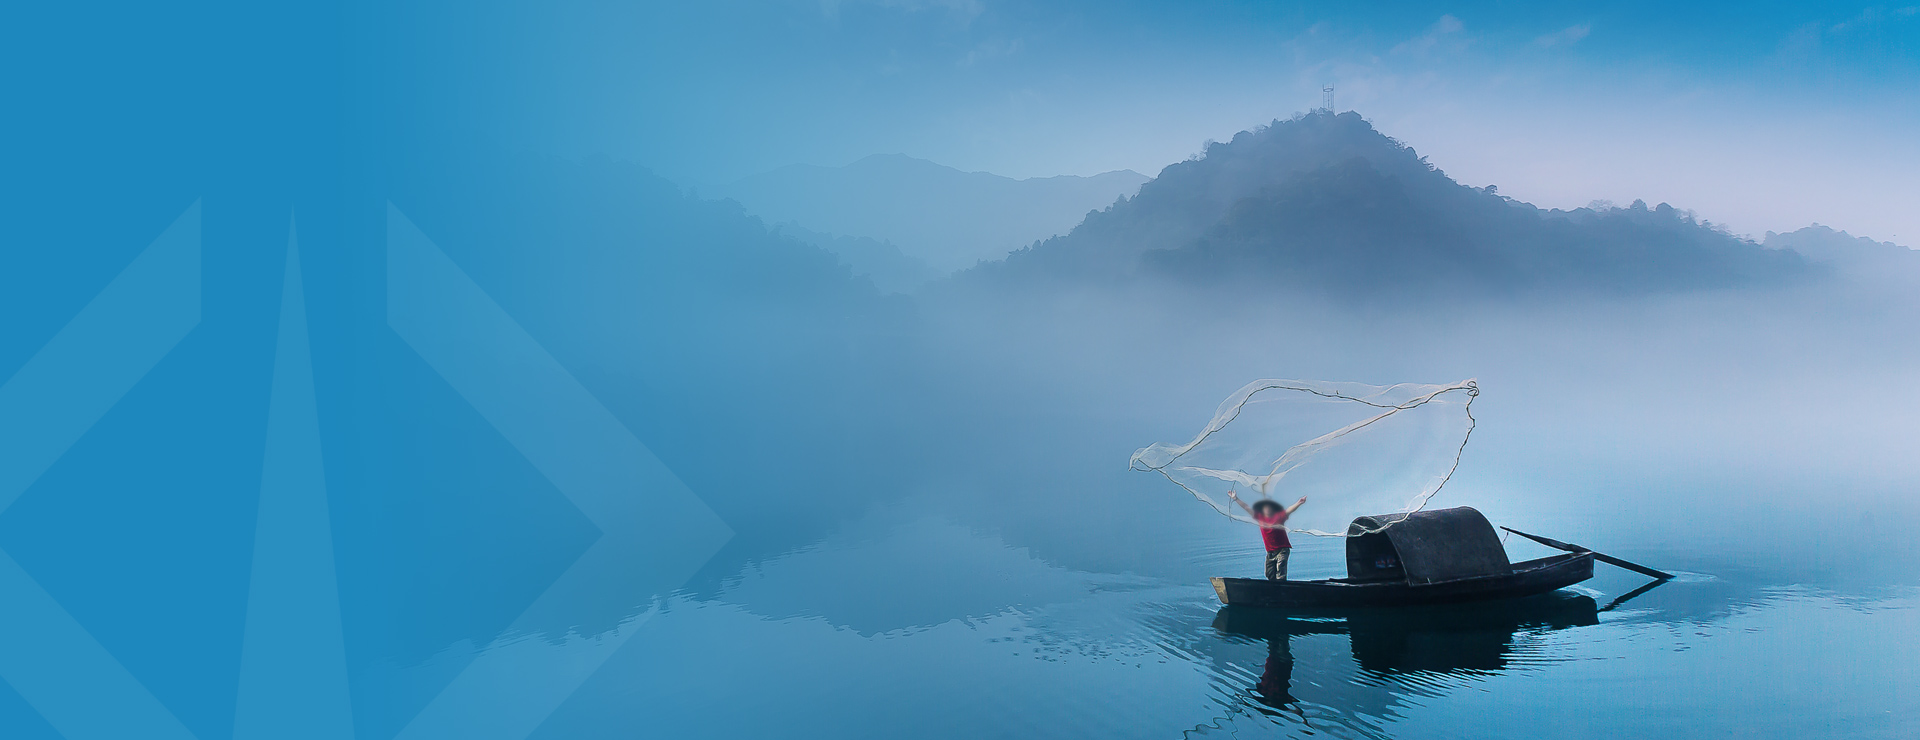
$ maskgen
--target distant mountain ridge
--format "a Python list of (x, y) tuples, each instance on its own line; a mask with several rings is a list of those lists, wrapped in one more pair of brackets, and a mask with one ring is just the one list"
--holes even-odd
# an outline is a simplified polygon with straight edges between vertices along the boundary
[(1762, 245), (1774, 249), (1790, 249), (1816, 262), (1849, 262), (1865, 260), (1920, 260), (1920, 251), (1891, 242), (1876, 241), (1867, 237), (1860, 237), (1816, 223), (1795, 231), (1783, 233), (1766, 232)]
[(1439, 287), (1501, 292), (1570, 287), (1612, 292), (1718, 287), (1789, 279), (1809, 272), (1805, 262), (1794, 252), (1764, 249), (1668, 205), (1551, 211), (1456, 182), (1410, 148), (1378, 132), (1359, 114), (1320, 112), (1280, 121), (1209, 146), (1203, 156), (1169, 166), (1132, 197), (1091, 215), (1068, 234), (1045, 241), (977, 271), (986, 279), (1139, 275), (1244, 280), (1353, 294)]
[(858, 277), (867, 278), (881, 293), (911, 293), (923, 285), (941, 278), (946, 274), (920, 258), (906, 254), (892, 243), (867, 237), (838, 236), (812, 231), (791, 222), (771, 226), (773, 232), (831, 252)]
[(986, 260), (996, 260), (1035, 241), (1069, 231), (1088, 214), (1134, 192), (1150, 178), (1127, 169), (1095, 175), (1016, 179), (983, 172), (968, 172), (900, 154), (873, 155), (843, 167), (793, 165), (744, 179), (720, 189), (719, 194), (736, 200), (769, 223), (791, 223), (811, 231), (890, 242), (907, 255), (925, 261), (945, 273)]
[(1820, 266), (1832, 269), (1857, 283), (1897, 285), (1910, 290), (1920, 276), (1920, 251), (1890, 242), (1881, 242), (1816, 224), (1788, 233), (1766, 232), (1762, 245), (1770, 249), (1791, 250)]

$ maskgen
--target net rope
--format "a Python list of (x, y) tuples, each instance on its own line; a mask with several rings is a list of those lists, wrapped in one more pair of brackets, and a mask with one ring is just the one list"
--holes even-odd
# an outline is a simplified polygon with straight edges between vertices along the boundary
[[(1157, 443), (1136, 451), (1129, 460), (1130, 469), (1158, 473), (1229, 519), (1259, 525), (1215, 496), (1222, 491), (1247, 491), (1266, 501), (1290, 487), (1335, 499), (1315, 503), (1319, 520), (1330, 522), (1366, 515), (1410, 513), (1422, 509), (1453, 477), (1476, 423), (1470, 408), (1480, 392), (1474, 379), (1443, 385), (1401, 384), (1386, 386), (1299, 380), (1263, 379), (1247, 384), (1223, 401), (1212, 420), (1191, 441), (1180, 445)], [(1293, 431), (1311, 428), (1329, 414), (1348, 423), (1281, 450)], [(1307, 526), (1288, 530), (1323, 537), (1340, 537), (1378, 532), (1400, 517), (1386, 517), (1387, 522), (1372, 528), (1328, 530)], [(1372, 435), (1372, 443), (1338, 461), (1305, 467), (1331, 451)], [(1312, 483), (1294, 485), (1290, 478), (1307, 472), (1318, 476)], [(1317, 405), (1320, 414), (1303, 414), (1297, 401)]]

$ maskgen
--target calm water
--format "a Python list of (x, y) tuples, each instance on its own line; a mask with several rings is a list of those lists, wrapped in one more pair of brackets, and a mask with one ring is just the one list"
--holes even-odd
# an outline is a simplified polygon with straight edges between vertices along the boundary
[[(1582, 493), (1569, 482), (1512, 493), (1480, 471), (1517, 468), (1490, 454), (1438, 503), (1476, 505), (1496, 523), (1564, 539), (1681, 574), (1648, 590), (1644, 577), (1602, 566), (1592, 581), (1526, 602), (1353, 614), (1340, 618), (1221, 608), (1206, 577), (1259, 574), (1262, 553), (1256, 533), (1115, 462), (1093, 496), (1068, 486), (866, 490), (866, 504), (809, 519), (775, 517), (707, 549), (644, 550), (678, 534), (663, 528), (620, 550), (559, 493), (507, 479), (492, 487), (421, 487), (419, 500), (342, 491), (335, 504), (342, 676), (313, 675), (308, 695), (361, 738), (950, 737), (1821, 737), (1914, 738), (1920, 718), (1920, 582), (1912, 512), (1898, 496), (1785, 495), (1649, 486), (1622, 494)], [(192, 733), (174, 737), (232, 737), (248, 676), (240, 659), (246, 609), (248, 536), (185, 538), (190, 526), (249, 535), (253, 517), (222, 524), (205, 509), (91, 507), (103, 523), (87, 537), (35, 524), (89, 505), (84, 477), (103, 468), (72, 465), (0, 521), (0, 543)], [(33, 684), (0, 689), (0, 737), (61, 738), (32, 701)], [(1341, 542), (1299, 536), (1292, 566), (1297, 579), (1341, 575)], [(69, 636), (9, 607), (0, 620), (15, 645), (47, 645)], [(289, 644), (324, 648), (331, 611), (300, 609)], [(789, 511), (827, 511), (830, 489), (773, 489), (808, 504)], [(94, 683), (72, 694), (95, 704), (122, 700), (124, 687)], [(664, 586), (659, 563), (690, 551), (701, 558)], [(1505, 545), (1516, 561), (1548, 553), (1518, 537)]]
[[(1174, 577), (1058, 568), (988, 533), (930, 516), (869, 517), (820, 542), (749, 563), (651, 607), (634, 637), (539, 729), (537, 737), (1229, 737), (1910, 737), (1920, 724), (1920, 597), (1911, 584), (1911, 548), (1869, 538), (1858, 553), (1827, 553), (1813, 574), (1744, 555), (1713, 555), (1710, 548), (1631, 543), (1612, 548), (1681, 572), (1678, 579), (1640, 592), (1641, 577), (1604, 566), (1593, 581), (1543, 597), (1504, 604), (1314, 617), (1219, 606), (1202, 574), (1258, 572), (1259, 552), (1249, 533), (1222, 524), (1214, 536), (1194, 537)], [(1326, 577), (1341, 568), (1338, 542), (1307, 540), (1295, 551), (1295, 577)], [(1702, 528), (1697, 542), (1727, 541), (1740, 533)], [(1507, 543), (1516, 558), (1545, 554), (1526, 542)]]

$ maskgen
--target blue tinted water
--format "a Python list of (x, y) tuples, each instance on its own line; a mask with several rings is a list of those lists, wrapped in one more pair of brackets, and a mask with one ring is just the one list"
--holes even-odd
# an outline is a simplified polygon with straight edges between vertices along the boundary
[[(1617, 570), (1549, 596), (1506, 604), (1360, 613), (1341, 619), (1222, 608), (1204, 581), (1061, 569), (993, 537), (935, 519), (907, 519), (877, 532), (872, 525), (748, 565), (703, 593), (681, 592), (662, 603), (643, 632), (541, 727), (539, 737), (713, 736), (868, 737), (1100, 736), (1104, 737), (1241, 736), (1423, 737), (1778, 736), (1905, 737), (1920, 720), (1920, 650), (1911, 636), (1920, 623), (1920, 597), (1910, 585), (1859, 592), (1788, 580), (1707, 556), (1660, 561), (1681, 576), (1614, 605), (1646, 580)], [(1197, 570), (1245, 574), (1258, 569), (1257, 547), (1238, 533), (1196, 546), (1189, 564)], [(1340, 567), (1337, 543), (1306, 542), (1295, 557), (1297, 577), (1324, 575)], [(1517, 556), (1541, 555), (1511, 542)]]

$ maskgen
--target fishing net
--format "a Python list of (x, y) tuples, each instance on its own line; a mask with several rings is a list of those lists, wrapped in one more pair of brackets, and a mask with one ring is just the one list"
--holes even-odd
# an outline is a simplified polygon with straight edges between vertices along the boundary
[(1470, 407), (1479, 390), (1472, 379), (1449, 385), (1400, 384), (1389, 386), (1294, 380), (1255, 380), (1228, 397), (1204, 429), (1191, 441), (1181, 445), (1157, 444), (1136, 451), (1129, 462), (1134, 470), (1157, 472), (1225, 516), (1252, 524), (1250, 517), (1227, 497), (1232, 490), (1248, 505), (1270, 498), (1287, 507), (1303, 496), (1309, 500), (1288, 520), (1288, 530), (1322, 536), (1346, 536), (1348, 524), (1357, 516), (1412, 512), (1420, 509), (1450, 480), (1475, 424)]

